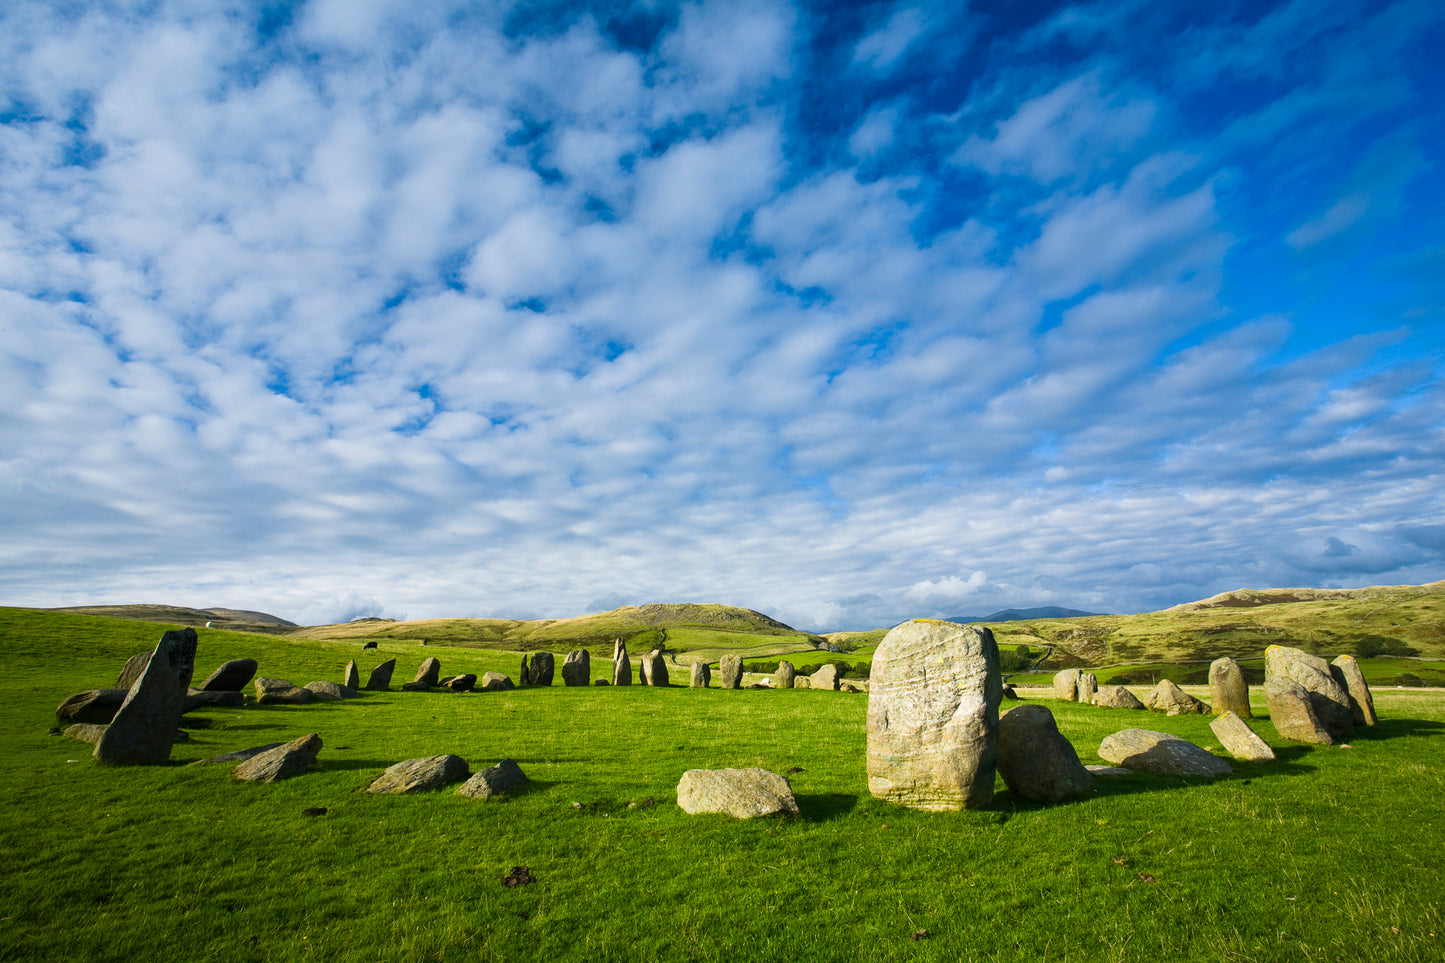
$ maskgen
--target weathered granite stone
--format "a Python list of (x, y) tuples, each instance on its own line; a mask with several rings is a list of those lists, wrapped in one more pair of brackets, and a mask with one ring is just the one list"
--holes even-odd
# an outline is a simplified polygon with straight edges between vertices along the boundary
[(761, 768), (711, 770), (695, 769), (684, 772), (677, 787), (677, 804), (688, 814), (721, 813), (742, 819), (764, 816), (797, 814), (799, 810), (787, 778)]
[(1054, 802), (1087, 794), (1093, 789), (1093, 777), (1083, 766), (1070, 742), (1059, 732), (1051, 711), (1042, 704), (1016, 706), (1000, 717), (998, 728), (997, 757), (998, 772), (1013, 793), (1027, 800), (1038, 802)]
[(794, 678), (793, 687), (796, 689), (803, 689), (810, 688), (811, 681), (809, 676), (799, 674)]
[(1159, 775), (1189, 777), (1195, 776), (1214, 777), (1233, 772), (1227, 762), (1212, 755), (1202, 748), (1172, 734), (1140, 729), (1126, 729), (1108, 736), (1102, 741), (1098, 753), (1100, 758), (1126, 768)]
[(200, 691), (231, 691), (240, 692), (249, 684), (256, 674), (258, 666), (254, 659), (240, 659), (225, 662), (212, 673), (196, 688)]
[(1292, 741), (1320, 745), (1332, 745), (1337, 741), (1316, 714), (1316, 704), (1305, 687), (1288, 679), (1267, 680), (1264, 687), (1270, 722), (1281, 737)]
[(1054, 676), (1053, 685), (1053, 693), (1055, 698), (1067, 701), (1077, 701), (1078, 680), (1082, 670), (1075, 668), (1061, 670)]
[(66, 727), (62, 734), (66, 737), (94, 745), (98, 744), (108, 725), (104, 724), (78, 723)]
[(535, 686), (551, 686), (553, 682), (555, 673), (555, 662), (553, 654), (549, 652), (544, 651), (533, 654), (528, 684)]
[(242, 762), (231, 773), (237, 780), (270, 783), (302, 772), (314, 764), (323, 743), (319, 734), (312, 733), (258, 754)]
[(1143, 702), (1150, 710), (1172, 716), (1183, 714), (1208, 714), (1210, 710), (1208, 705), (1185, 692), (1169, 679), (1163, 679), (1145, 696)]
[(114, 688), (128, 691), (141, 676), (149, 662), (152, 652), (148, 651), (134, 654), (127, 660), (119, 674)]
[(1135, 771), (1127, 768), (1114, 766), (1108, 766), (1096, 764), (1089, 764), (1084, 767), (1096, 778), (1101, 777), (1107, 778), (1128, 776), (1133, 775)]
[(103, 763), (122, 765), (155, 765), (167, 762), (179, 728), (183, 700), (193, 665), (196, 635), (194, 628), (164, 632), (145, 670), (132, 687), (95, 748), (94, 757)]
[(892, 629), (879, 645), (873, 657), (867, 715), (867, 766), (870, 792), (876, 798), (923, 810), (953, 810), (984, 807), (992, 801), (997, 755), (997, 734), (1002, 685), (997, 645), (989, 628), (929, 620), (912, 620)]
[(390, 767), (368, 786), (367, 792), (378, 794), (396, 794), (427, 791), (468, 778), (469, 768), (465, 761), (456, 755), (446, 754), (403, 761)]
[(439, 660), (433, 657), (429, 657), (422, 662), (412, 682), (427, 688), (436, 687), (439, 682), (441, 665)]
[(711, 672), (709, 664), (699, 660), (690, 664), (690, 688), (707, 688), (711, 679)]
[(644, 684), (659, 687), (666, 687), (669, 683), (669, 675), (663, 652), (659, 650), (654, 650), (643, 656), (641, 663), (641, 673)]
[(1275, 761), (1276, 756), (1273, 750), (1234, 712), (1228, 711), (1216, 717), (1209, 726), (1224, 748), (1235, 758), (1247, 761)]
[(1341, 655), (1331, 663), (1332, 676), (1346, 689), (1352, 711), (1352, 718), (1355, 725), (1374, 726), (1378, 721), (1373, 704), (1372, 694), (1356, 659), (1350, 655)]
[(720, 687), (724, 689), (740, 689), (743, 672), (742, 657), (732, 654), (721, 656), (719, 663), (719, 675)]
[(773, 676), (772, 687), (780, 689), (792, 689), (796, 673), (795, 666), (789, 661), (784, 660), (779, 662), (778, 666)]
[(74, 723), (106, 724), (110, 722), (127, 697), (129, 689), (107, 689), (89, 690), (68, 697), (56, 710), (56, 715), (59, 720)]
[(349, 660), (343, 674), (343, 687), (359, 691), (360, 687), (359, 670), (354, 660)]
[(297, 687), (288, 680), (265, 677), (257, 677), (253, 682), (257, 704), (306, 705), (317, 701), (316, 693), (303, 687)]
[(1078, 678), (1075, 701), (1086, 704), (1091, 704), (1094, 696), (1098, 690), (1097, 676), (1093, 673), (1081, 671)]
[(1348, 739), (1354, 731), (1353, 713), (1347, 689), (1334, 679), (1327, 661), (1296, 648), (1271, 644), (1265, 651), (1266, 681), (1292, 681), (1307, 690), (1315, 716), (1336, 743)]
[(441, 682), (443, 686), (451, 690), (460, 692), (469, 691), (474, 687), (477, 681), (477, 677), (475, 674), (467, 673), (460, 675), (449, 677)]
[(1127, 687), (1120, 685), (1105, 685), (1098, 690), (1093, 699), (1093, 704), (1100, 707), (1143, 710), (1147, 707)]
[(345, 688), (333, 682), (322, 680), (309, 682), (302, 688), (312, 692), (318, 701), (338, 701), (348, 697)]
[(620, 636), (615, 642), (614, 646), (612, 676), (611, 685), (631, 685), (633, 680), (633, 672), (626, 645)]
[(396, 659), (390, 659), (373, 668), (370, 673), (365, 688), (369, 691), (389, 691), (390, 681), (396, 665)]
[(514, 760), (506, 759), (492, 767), (478, 771), (456, 790), (457, 794), (476, 799), (484, 799), (520, 790), (531, 782)]
[(509, 676), (493, 671), (489, 671), (482, 676), (480, 682), (482, 691), (510, 691), (517, 688)]
[(813, 689), (823, 689), (835, 691), (839, 688), (838, 666), (829, 663), (818, 666), (810, 676), (809, 687)]
[(286, 743), (277, 742), (249, 748), (204, 759), (191, 763), (192, 766), (201, 765), (239, 762), (243, 762), (272, 749), (286, 745)]
[(590, 657), (589, 650), (583, 650), (573, 650), (568, 653), (561, 668), (561, 674), (565, 686), (588, 686), (591, 680)]
[(1209, 680), (1212, 708), (1216, 716), (1231, 712), (1242, 719), (1252, 717), (1249, 701), (1248, 687), (1242, 669), (1236, 661), (1226, 656), (1215, 660), (1211, 665), (1209, 671)]
[(245, 705), (245, 697), (242, 692), (229, 690), (203, 691), (193, 689), (188, 691), (182, 702), (182, 713), (185, 714), (203, 708), (230, 707)]

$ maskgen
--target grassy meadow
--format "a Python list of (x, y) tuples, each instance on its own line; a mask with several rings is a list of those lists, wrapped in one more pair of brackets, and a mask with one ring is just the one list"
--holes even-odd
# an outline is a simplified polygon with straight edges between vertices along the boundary
[[(989, 810), (929, 815), (877, 802), (868, 795), (864, 768), (866, 695), (812, 691), (549, 687), (502, 693), (370, 693), (343, 703), (215, 709), (188, 714), (168, 767), (106, 768), (92, 761), (90, 745), (47, 734), (55, 707), (72, 692), (111, 685), (126, 657), (152, 647), (167, 626), (62, 613), (0, 608), (5, 670), (0, 676), (0, 833), (6, 865), (0, 892), (1, 960), (1157, 960), (1439, 960), (1445, 953), (1438, 840), (1445, 834), (1445, 692), (1377, 689), (1381, 723), (1340, 748), (1292, 746), (1258, 718), (1253, 726), (1281, 755), (1276, 764), (1235, 764), (1235, 775), (1207, 783), (1141, 775), (1098, 781), (1093, 797), (1050, 807), (1022, 802), (1002, 787)], [(355, 641), (201, 630), (196, 679), (229, 658), (254, 657), (266, 676), (337, 680), (350, 657), (363, 669), (395, 656), (394, 689), (434, 654), (447, 674), (495, 669), (516, 677), (519, 653), (382, 638), (373, 653)], [(685, 815), (675, 804), (675, 785), (685, 769), (752, 766), (788, 771), (803, 814), (793, 819), (749, 820)], [(448, 790), (416, 796), (371, 797), (363, 789), (391, 762), (450, 751), (480, 769), (510, 756), (533, 779), (532, 789), (509, 799), (466, 801)], [(273, 786), (234, 782), (226, 765), (187, 766), (210, 756), (311, 732), (325, 740), (317, 768)], [(1167, 731), (1214, 746), (1207, 720), (1047, 702), (1086, 763), (1108, 733), (1133, 726)], [(516, 866), (527, 866), (536, 882), (508, 889), (501, 881)], [(594, 676), (605, 674), (609, 652), (592, 647)]]

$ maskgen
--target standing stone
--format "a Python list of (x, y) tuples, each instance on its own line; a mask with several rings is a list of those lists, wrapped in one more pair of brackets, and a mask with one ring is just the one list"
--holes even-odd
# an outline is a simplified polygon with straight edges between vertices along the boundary
[(1350, 655), (1341, 655), (1331, 663), (1332, 676), (1346, 689), (1350, 702), (1353, 720), (1356, 725), (1373, 726), (1377, 724), (1378, 719), (1374, 709), (1371, 692), (1355, 657)]
[(696, 661), (691, 663), (690, 674), (690, 686), (693, 688), (707, 688), (711, 678), (711, 671), (708, 663), (701, 661)]
[(1097, 676), (1090, 672), (1080, 672), (1076, 687), (1076, 701), (1085, 704), (1091, 704), (1094, 696), (1098, 690)]
[(743, 671), (742, 657), (732, 654), (721, 656), (719, 663), (719, 677), (721, 689), (736, 689), (740, 688)]
[(588, 686), (591, 680), (590, 659), (590, 653), (585, 650), (571, 650), (565, 658), (561, 671), (562, 678), (565, 686)]
[(1055, 698), (1067, 701), (1076, 701), (1079, 677), (1081, 672), (1076, 668), (1062, 670), (1056, 674), (1053, 681), (1053, 692)]
[(1227, 711), (1214, 719), (1209, 726), (1222, 745), (1234, 758), (1247, 761), (1275, 761), (1277, 755), (1235, 712)]
[(396, 659), (390, 659), (375, 667), (370, 673), (365, 688), (369, 691), (389, 691), (389, 685), (396, 663)]
[(1311, 693), (1303, 686), (1288, 679), (1266, 680), (1264, 688), (1271, 723), (1282, 738), (1314, 745), (1332, 745), (1336, 741), (1329, 730), (1317, 716)]
[(355, 690), (360, 688), (359, 672), (356, 664), (354, 660), (349, 660), (346, 667), (345, 666), (343, 685), (347, 688)]
[(514, 760), (505, 759), (495, 766), (478, 771), (457, 789), (455, 793), (469, 798), (484, 799), (517, 791), (527, 786), (531, 782)]
[(531, 672), (528, 684), (536, 686), (551, 686), (554, 678), (555, 670), (555, 663), (553, 653), (542, 651), (533, 654), (531, 666)]
[(799, 810), (787, 778), (759, 767), (750, 769), (688, 770), (683, 774), (677, 787), (677, 804), (688, 814), (723, 813), (743, 820), (760, 816), (797, 814)]
[(1093, 777), (1080, 761), (1074, 747), (1059, 731), (1051, 711), (1040, 703), (1015, 707), (1000, 717), (998, 728), (997, 757), (998, 770), (1008, 788), (1016, 795), (1034, 802), (1056, 802), (1090, 793), (1093, 787)]
[(1098, 753), (1100, 758), (1128, 769), (1166, 776), (1204, 776), (1213, 777), (1233, 772), (1229, 764), (1196, 745), (1172, 734), (1140, 729), (1126, 729), (1106, 737), (1101, 743)]
[(367, 792), (377, 794), (398, 794), (427, 791), (468, 778), (470, 768), (462, 758), (452, 754), (445, 754), (403, 761), (390, 767), (367, 787)]
[(115, 688), (128, 691), (140, 677), (151, 659), (152, 651), (147, 651), (131, 656), (125, 663), (117, 679)]
[(218, 668), (196, 688), (200, 691), (242, 691), (255, 676), (258, 665), (254, 659), (240, 659), (225, 662)]
[(1168, 678), (1159, 682), (1154, 689), (1145, 696), (1144, 703), (1150, 710), (1172, 716), (1183, 714), (1208, 714), (1210, 710), (1208, 705), (1186, 693)]
[(612, 685), (623, 686), (631, 685), (633, 680), (633, 673), (625, 642), (620, 637), (615, 640), (614, 648), (612, 676)]
[(1328, 663), (1324, 659), (1305, 653), (1300, 649), (1272, 644), (1265, 651), (1267, 681), (1292, 681), (1307, 690), (1314, 714), (1336, 743), (1353, 736), (1353, 714), (1347, 689), (1334, 679)]
[(186, 687), (182, 680), (189, 681), (194, 657), (196, 634), (193, 628), (165, 632), (141, 676), (134, 684), (94, 750), (94, 757), (102, 763), (124, 765), (155, 765), (167, 762), (180, 724)]
[(1252, 717), (1249, 701), (1248, 686), (1244, 677), (1243, 671), (1237, 662), (1231, 658), (1225, 657), (1213, 661), (1209, 670), (1209, 684), (1213, 711), (1217, 716), (1231, 711), (1241, 719)]
[(773, 687), (780, 689), (792, 689), (796, 673), (795, 668), (791, 662), (783, 660), (779, 664), (773, 676)]
[(838, 670), (837, 666), (830, 663), (826, 663), (818, 667), (810, 676), (809, 687), (813, 689), (822, 689), (836, 691), (839, 687)]
[(1120, 685), (1107, 685), (1100, 688), (1093, 698), (1093, 704), (1101, 707), (1143, 710), (1147, 707), (1127, 687)]
[(795, 676), (793, 684), (793, 689), (805, 689), (810, 687), (810, 677), (802, 674)]
[(663, 688), (669, 684), (669, 676), (662, 650), (654, 650), (643, 657), (641, 664), (644, 684)]
[(244, 761), (234, 769), (232, 775), (239, 780), (256, 782), (269, 783), (303, 772), (315, 762), (323, 742), (318, 734), (313, 733), (260, 753)]
[(413, 680), (413, 685), (428, 688), (438, 686), (440, 677), (440, 663), (437, 658), (429, 657), (423, 661)]
[(984, 807), (993, 799), (1002, 682), (997, 646), (990, 629), (931, 620), (912, 620), (892, 629), (879, 645), (873, 658), (867, 715), (867, 766), (870, 791), (874, 797), (918, 809), (941, 811)]

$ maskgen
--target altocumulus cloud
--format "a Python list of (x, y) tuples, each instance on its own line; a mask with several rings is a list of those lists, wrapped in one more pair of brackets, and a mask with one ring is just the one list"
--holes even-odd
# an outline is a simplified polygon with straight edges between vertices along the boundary
[(561, 617), (619, 601), (700, 600), (752, 606), (809, 629), (871, 627), (906, 617), (1046, 602), (1115, 612), (1153, 608), (1239, 586), (1424, 581), (1441, 577), (1445, 406), (1441, 386), (1440, 189), (1442, 15), (1438, 4), (1038, 5), (705, 3), (173, 3), (7, 6), (0, 17), (0, 581), (10, 605), (153, 600), (257, 608), (308, 621), (361, 615)]

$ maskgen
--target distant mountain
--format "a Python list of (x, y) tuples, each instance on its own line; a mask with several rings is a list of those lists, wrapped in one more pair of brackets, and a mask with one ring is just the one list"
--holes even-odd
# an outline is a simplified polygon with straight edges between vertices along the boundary
[(950, 617), (945, 620), (961, 624), (980, 623), (993, 623), (1023, 621), (1039, 619), (1056, 619), (1086, 617), (1104, 614), (1071, 609), (1057, 606), (1046, 606), (1023, 609), (1005, 609), (983, 616), (960, 616)]
[(161, 604), (127, 604), (123, 605), (97, 605), (64, 607), (53, 610), (107, 617), (200, 627), (209, 625), (214, 628), (238, 631), (260, 632), (270, 634), (285, 634), (298, 626), (294, 623), (267, 613), (218, 607), (206, 609), (199, 609)]

